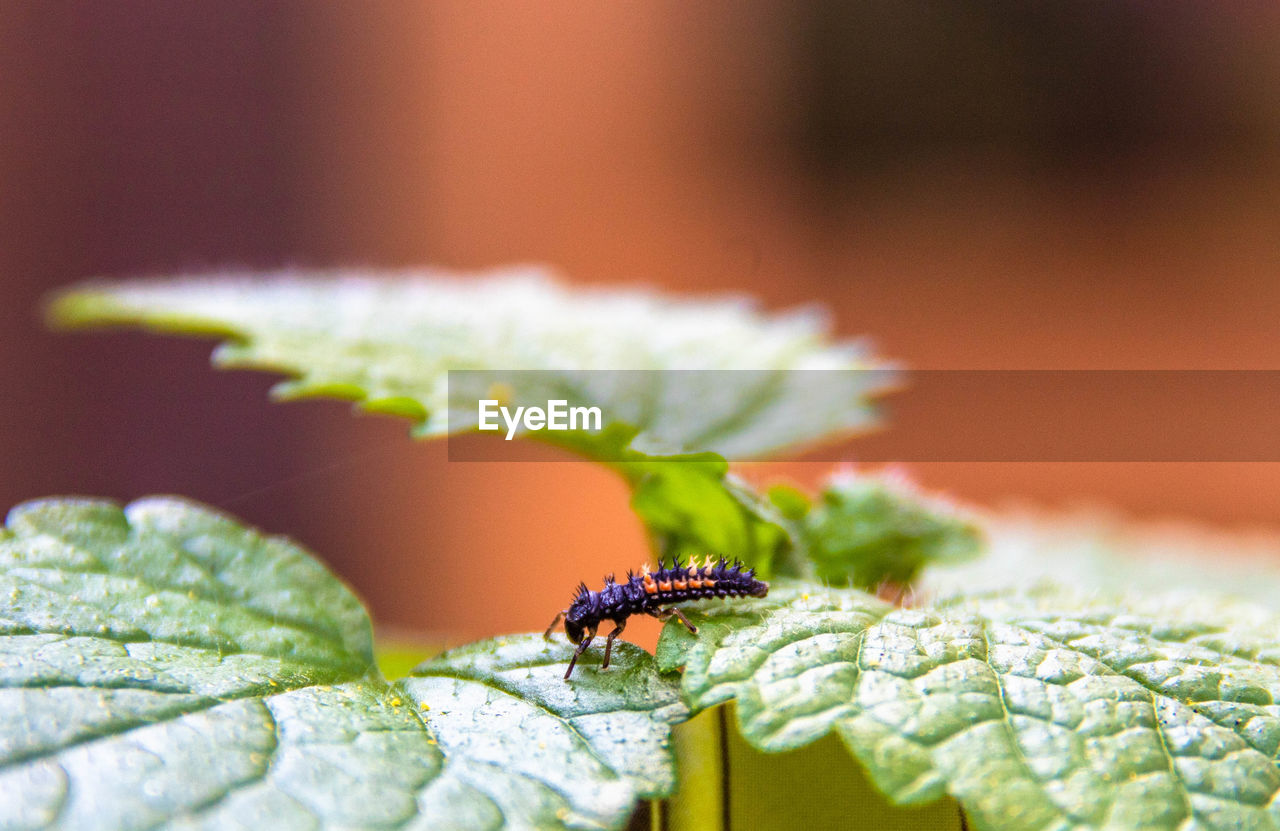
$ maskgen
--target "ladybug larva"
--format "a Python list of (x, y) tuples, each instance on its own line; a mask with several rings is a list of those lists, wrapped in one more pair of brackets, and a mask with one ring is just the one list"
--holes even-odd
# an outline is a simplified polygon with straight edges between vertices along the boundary
[(754, 578), (754, 569), (747, 569), (736, 560), (731, 564), (722, 557), (714, 563), (709, 557), (700, 564), (693, 562), (686, 566), (676, 557), (669, 568), (660, 563), (658, 571), (652, 571), (646, 563), (639, 574), (629, 571), (625, 582), (617, 583), (612, 574), (605, 577), (605, 586), (599, 591), (592, 591), (582, 582), (570, 607), (558, 613), (544, 634), (547, 639), (563, 617), (565, 633), (569, 641), (577, 646), (564, 677), (568, 681), (578, 658), (587, 650), (603, 620), (612, 620), (616, 627), (608, 634), (601, 669), (608, 668), (613, 641), (625, 629), (627, 617), (637, 614), (646, 614), (664, 621), (675, 615), (693, 634), (698, 630), (674, 604), (716, 597), (764, 597), (768, 594), (769, 584)]

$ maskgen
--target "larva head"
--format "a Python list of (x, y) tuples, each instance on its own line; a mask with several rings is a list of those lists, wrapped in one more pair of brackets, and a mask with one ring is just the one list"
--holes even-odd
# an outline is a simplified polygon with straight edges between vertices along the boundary
[(763, 597), (767, 596), (769, 588), (768, 584), (755, 578), (755, 570), (753, 567), (742, 574), (747, 582), (748, 594), (753, 597)]
[(598, 601), (598, 594), (590, 592), (584, 584), (579, 586), (579, 592), (571, 604), (565, 615), (564, 622), (566, 636), (570, 642), (577, 644), (581, 643), (589, 626), (589, 622), (597, 619), (596, 608)]

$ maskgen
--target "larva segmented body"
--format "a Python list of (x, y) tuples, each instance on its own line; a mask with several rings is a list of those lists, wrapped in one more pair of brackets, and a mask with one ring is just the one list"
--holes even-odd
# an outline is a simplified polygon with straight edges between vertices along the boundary
[(617, 583), (612, 575), (605, 577), (605, 586), (599, 591), (592, 591), (582, 582), (570, 607), (560, 612), (545, 632), (547, 639), (562, 616), (567, 638), (577, 646), (564, 677), (569, 679), (578, 658), (588, 647), (601, 623), (606, 620), (614, 621), (615, 629), (608, 635), (602, 669), (607, 668), (614, 639), (624, 630), (627, 618), (635, 614), (646, 614), (664, 620), (676, 615), (692, 633), (698, 631), (673, 604), (715, 597), (765, 597), (769, 584), (754, 578), (754, 569), (747, 569), (739, 562), (730, 563), (723, 558), (685, 565), (676, 557), (670, 567), (661, 565), (656, 572), (645, 565), (639, 574), (630, 571), (625, 582)]

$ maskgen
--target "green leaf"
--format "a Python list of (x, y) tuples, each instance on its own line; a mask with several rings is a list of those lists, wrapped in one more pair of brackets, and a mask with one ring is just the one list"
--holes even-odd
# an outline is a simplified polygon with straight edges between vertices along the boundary
[(788, 489), (774, 489), (769, 496), (793, 521), (794, 534), (803, 553), (813, 562), (814, 576), (825, 583), (871, 590), (886, 584), (903, 587), (913, 584), (925, 565), (957, 563), (977, 557), (983, 541), (977, 526), (949, 502), (923, 494), (901, 475), (842, 475), (833, 476), (824, 486), (817, 504), (807, 511), (800, 495)]
[(1264, 609), (1187, 594), (1120, 598), (1056, 591), (976, 597), (921, 609), (897, 609), (857, 591), (782, 583), (765, 599), (727, 604), (707, 610), (696, 638), (668, 625), (658, 648), (663, 667), (684, 663), (683, 696), (696, 709), (736, 700), (740, 729), (751, 745), (774, 752), (805, 745), (832, 731), (840, 736), (886, 794), (902, 803), (924, 803), (949, 792), (962, 803), (974, 827), (995, 829), (1114, 828), (1277, 828), (1280, 815), (1273, 801), (1280, 791), (1280, 716), (1273, 701), (1280, 690), (1280, 619)]
[[(220, 365), (273, 370), (295, 376), (279, 388), (280, 395), (355, 398), (367, 409), (417, 418), (423, 435), (449, 433), (448, 369), (510, 371), (511, 395), (521, 399), (520, 384), (535, 384), (545, 405), (547, 393), (588, 387), (588, 398), (605, 410), (607, 423), (630, 424), (640, 445), (663, 448), (656, 455), (705, 450), (736, 455), (760, 454), (872, 423), (868, 399), (891, 379), (857, 342), (831, 343), (817, 315), (800, 313), (766, 318), (741, 300), (675, 300), (640, 291), (563, 289), (538, 269), (520, 268), (464, 280), (448, 274), (284, 274), (253, 277), (226, 275), (169, 280), (90, 283), (62, 294), (51, 306), (51, 319), (63, 325), (136, 324), (165, 332), (230, 336), (214, 356)], [(709, 371), (724, 376), (711, 395)], [(609, 370), (593, 380), (588, 370)]]
[(270, 827), (275, 828), (422, 826), (433, 828), (616, 828), (624, 824), (637, 798), (665, 794), (674, 777), (666, 744), (670, 720), (684, 717), (674, 683), (658, 678), (650, 658), (634, 646), (619, 644), (607, 673), (586, 666), (570, 685), (561, 677), (573, 648), (528, 635), (448, 653), (392, 686), (373, 667), (369, 619), (352, 593), (298, 546), (243, 528), (226, 517), (182, 500), (153, 498), (126, 507), (90, 500), (47, 500), (15, 508), (0, 535), (0, 794), (0, 828)]
[(317, 680), (334, 680), (363, 674), (373, 665), (370, 621), (356, 597), (302, 549), (280, 538), (265, 537), (219, 514), (178, 499), (154, 498), (137, 501), (123, 510), (110, 502), (71, 499), (30, 502), (10, 512), (0, 546), (0, 634), (19, 636), (85, 637), (118, 643), (163, 644), (251, 662), (268, 661), (262, 666), (302, 668)]
[[(423, 714), (450, 763), (434, 790), (440, 793), (438, 814), (462, 828), (498, 826), (494, 820), (505, 815), (514, 827), (616, 827), (625, 823), (637, 799), (669, 795), (675, 784), (670, 747), (670, 724), (688, 717), (674, 682), (657, 677), (651, 656), (630, 643), (616, 642), (609, 670), (598, 670), (599, 655), (586, 655), (570, 684), (562, 678), (573, 649), (560, 640), (550, 645), (538, 635), (522, 635), (461, 647), (424, 664), (399, 683)], [(471, 807), (477, 793), (492, 803), (485, 814)], [(453, 817), (447, 810), (456, 803), (467, 812)]]
[(354, 399), (365, 409), (413, 418), (419, 435), (434, 436), (475, 429), (476, 413), (450, 414), (448, 370), (494, 371), (474, 382), (520, 404), (542, 403), (562, 395), (603, 409), (603, 432), (530, 433), (615, 468), (634, 486), (636, 508), (663, 546), (742, 557), (767, 572), (775, 555), (789, 544), (787, 532), (775, 522), (768, 505), (726, 480), (724, 457), (754, 457), (868, 426), (874, 420), (868, 401), (891, 381), (888, 372), (854, 342), (831, 343), (821, 321), (809, 313), (764, 317), (744, 302), (673, 300), (640, 291), (575, 291), (561, 288), (536, 269), (517, 269), (463, 282), (437, 273), (378, 280), (375, 275), (285, 274), (262, 280), (235, 276), (88, 284), (57, 297), (50, 315), (60, 325), (134, 324), (161, 331), (229, 336), (214, 354), (218, 365), (279, 371), (293, 377), (275, 388), (279, 398), (321, 396)]
[(1263, 530), (1233, 531), (1202, 526), (1188, 521), (1140, 522), (1095, 508), (1061, 513), (1029, 510), (988, 514), (981, 521), (986, 540), (982, 557), (968, 561), (944, 563), (924, 573), (919, 587), (923, 592), (943, 597), (1046, 584), (1119, 592), (1140, 586), (1146, 591), (1175, 590), (1186, 586), (1240, 598), (1280, 611), (1280, 559), (1280, 536)]

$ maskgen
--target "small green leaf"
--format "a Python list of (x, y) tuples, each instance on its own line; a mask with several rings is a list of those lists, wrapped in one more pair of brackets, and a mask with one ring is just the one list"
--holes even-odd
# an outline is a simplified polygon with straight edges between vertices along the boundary
[(262, 536), (192, 502), (154, 498), (122, 508), (99, 500), (49, 500), (18, 507), (0, 532), (0, 795), (0, 827), (126, 829), (149, 827), (384, 827), (414, 824), (431, 828), (617, 828), (625, 823), (638, 798), (666, 794), (674, 779), (668, 747), (669, 722), (685, 717), (674, 682), (658, 678), (649, 655), (620, 643), (608, 672), (585, 665), (570, 685), (561, 678), (573, 648), (532, 635), (473, 645), (442, 656), (396, 684), (388, 685), (373, 667), (369, 619), (352, 593), (303, 550), (281, 539)]
[(683, 694), (694, 710), (734, 699), (743, 736), (760, 750), (781, 751), (807, 744), (832, 731), (840, 736), (886, 794), (903, 803), (926, 803), (948, 792), (959, 800), (977, 829), (1034, 829), (1092, 827), (1121, 829), (1280, 828), (1274, 800), (1280, 790), (1280, 718), (1274, 702), (1280, 691), (1280, 619), (1262, 609), (1192, 595), (1112, 598), (1059, 591), (970, 598), (923, 609), (897, 609), (860, 592), (781, 583), (764, 599), (722, 605), (694, 619), (702, 625), (695, 639), (668, 625), (658, 651), (663, 666), (684, 662)]
[(465, 282), (434, 274), (375, 280), (375, 275), (287, 274), (264, 280), (233, 276), (89, 284), (60, 295), (51, 307), (51, 318), (63, 325), (131, 324), (168, 332), (230, 337), (214, 354), (218, 365), (273, 370), (293, 376), (275, 389), (281, 398), (325, 396), (356, 400), (363, 409), (413, 418), (419, 435), (436, 436), (475, 428), (476, 413), (450, 416), (448, 370), (499, 370), (506, 374), (489, 385), (507, 388), (514, 403), (543, 403), (567, 390), (604, 411), (603, 430), (530, 434), (616, 468), (635, 487), (635, 507), (663, 547), (741, 557), (768, 572), (775, 555), (789, 544), (787, 532), (775, 522), (768, 505), (726, 479), (724, 457), (752, 458), (868, 426), (874, 420), (868, 399), (887, 388), (890, 374), (855, 342), (832, 343), (819, 319), (809, 314), (764, 317), (744, 302), (673, 300), (640, 291), (572, 291), (558, 286), (537, 269), (517, 269)]
[(632, 506), (654, 537), (663, 556), (678, 556), (687, 561), (710, 552), (724, 552), (757, 568), (763, 578), (771, 577), (776, 571), (793, 575), (797, 573), (790, 560), (783, 557), (792, 549), (793, 539), (775, 511), (745, 484), (728, 472), (728, 464), (717, 458), (676, 462), (647, 459), (619, 463), (614, 465), (633, 487)]
[(809, 496), (804, 491), (789, 485), (779, 484), (771, 486), (767, 491), (767, 498), (786, 519), (794, 521), (802, 520), (811, 510), (812, 506)]
[(874, 590), (886, 584), (901, 587), (912, 585), (925, 565), (957, 563), (977, 557), (983, 541), (977, 526), (948, 501), (925, 495), (905, 478), (895, 474), (869, 475), (842, 474), (832, 477), (823, 488), (817, 503), (804, 514), (801, 494), (785, 489), (774, 489), (769, 496), (792, 520), (793, 532), (801, 551), (813, 562), (814, 576), (825, 583)]

